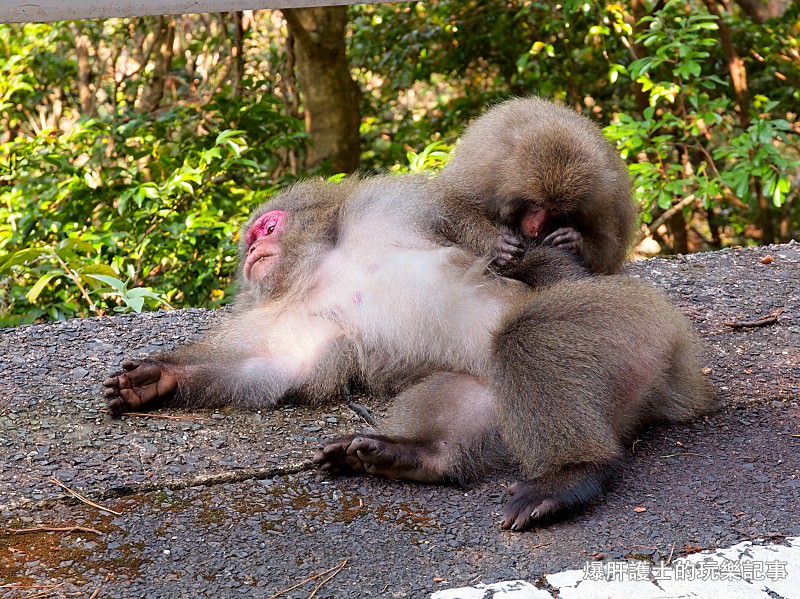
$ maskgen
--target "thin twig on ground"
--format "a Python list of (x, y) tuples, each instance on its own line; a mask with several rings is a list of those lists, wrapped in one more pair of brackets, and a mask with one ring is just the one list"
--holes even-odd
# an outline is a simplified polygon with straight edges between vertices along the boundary
[[(210, 421), (210, 418), (186, 416), (181, 416), (161, 414), (151, 413), (128, 412), (124, 413), (121, 413), (120, 416), (140, 417), (148, 418), (158, 418), (174, 420), (206, 421)], [(101, 409), (100, 412), (109, 414), (111, 410)]]
[[(335, 571), (334, 576), (340, 572), (347, 563), (349, 559), (344, 559), (341, 563), (327, 570), (311, 576), (296, 584), (288, 588), (281, 590), (267, 598), (269, 599), (274, 599), (321, 577)], [(327, 578), (317, 586), (309, 597), (309, 599), (314, 595), (325, 582), (331, 578)]]
[(99, 535), (103, 535), (103, 532), (95, 529), (81, 526), (61, 527), (37, 526), (37, 527), (17, 529), (13, 528), (5, 528), (4, 531), (8, 533), (20, 535), (41, 532), (86, 532)]
[(749, 328), (765, 326), (779, 322), (778, 321), (778, 316), (783, 313), (783, 309), (779, 309), (766, 316), (751, 320), (735, 321), (729, 321), (722, 323), (733, 328)]
[(54, 477), (50, 477), (48, 480), (54, 484), (62, 488), (74, 497), (80, 501), (97, 509), (116, 515), (123, 515), (121, 513), (93, 502), (70, 488)]

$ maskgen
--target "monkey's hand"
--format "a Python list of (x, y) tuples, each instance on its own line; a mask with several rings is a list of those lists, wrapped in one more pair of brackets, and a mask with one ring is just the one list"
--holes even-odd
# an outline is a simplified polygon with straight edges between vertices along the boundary
[(576, 256), (582, 256), (583, 246), (583, 241), (581, 233), (575, 229), (570, 227), (562, 227), (552, 232), (543, 240), (543, 244), (558, 248), (567, 251)]
[(118, 416), (125, 412), (142, 411), (152, 404), (158, 401), (168, 399), (174, 395), (177, 389), (178, 383), (175, 373), (161, 362), (153, 361), (124, 360), (121, 365), (122, 370), (115, 372), (103, 382), (103, 394), (107, 401), (109, 410), (112, 416)]
[(504, 232), (497, 236), (492, 253), (495, 263), (499, 266), (504, 266), (522, 253), (524, 248), (523, 243), (521, 238), (513, 234)]

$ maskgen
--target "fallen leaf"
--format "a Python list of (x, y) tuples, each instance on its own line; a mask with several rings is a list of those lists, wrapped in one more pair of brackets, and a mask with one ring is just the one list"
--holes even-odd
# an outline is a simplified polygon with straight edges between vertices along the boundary
[(634, 508), (633, 511), (637, 513), (642, 513), (647, 511), (647, 508), (642, 506), (638, 506)]

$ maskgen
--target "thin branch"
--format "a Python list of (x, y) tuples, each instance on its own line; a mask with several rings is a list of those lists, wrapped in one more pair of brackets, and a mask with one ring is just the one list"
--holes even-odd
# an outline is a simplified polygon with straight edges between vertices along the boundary
[(78, 288), (81, 294), (87, 302), (93, 312), (98, 312), (98, 308), (89, 295), (85, 288), (81, 283), (79, 277), (74, 272), (55, 251), (53, 255), (64, 270), (66, 275), (73, 281)]
[(288, 588), (282, 590), (268, 597), (268, 599), (274, 599), (306, 584), (330, 573), (336, 571), (333, 575), (323, 581), (317, 586), (309, 597), (311, 599), (321, 586), (331, 578), (340, 572), (343, 567), (348, 563), (348, 559), (344, 559), (341, 563), (323, 572), (314, 575)]
[(86, 532), (104, 536), (103, 532), (95, 529), (81, 526), (61, 527), (37, 526), (37, 527), (17, 529), (13, 528), (8, 528), (2, 529), (7, 533), (19, 535), (41, 532)]
[(778, 321), (778, 316), (783, 313), (783, 309), (779, 309), (766, 316), (751, 320), (741, 321), (730, 321), (722, 323), (733, 328), (751, 328), (765, 326), (777, 323)]
[(54, 484), (62, 488), (75, 498), (84, 503), (97, 509), (116, 515), (122, 515), (122, 513), (100, 505), (93, 502), (68, 487), (54, 477), (50, 477), (48, 480)]
[[(118, 415), (122, 416), (139, 417), (150, 418), (158, 418), (174, 420), (203, 421), (210, 421), (211, 419), (202, 417), (182, 416), (171, 415), (151, 413), (126, 412)], [(99, 412), (110, 414), (110, 410), (104, 409), (100, 409)]]
[(62, 582), (57, 584), (30, 584), (32, 585), (11, 583), (0, 585), (0, 589), (54, 589), (63, 586), (67, 583)]
[(344, 568), (348, 561), (346, 558), (335, 570), (332, 574), (320, 582), (315, 588), (309, 596), (308, 599), (312, 599), (321, 588), (323, 586), (329, 581), (341, 572), (342, 569)]
[[(687, 197), (671, 207), (658, 217), (654, 222), (647, 225), (647, 232), (652, 235), (658, 228), (662, 224), (683, 208), (693, 202), (698, 198), (693, 194), (689, 194)], [(645, 236), (640, 232), (638, 242), (641, 242)]]

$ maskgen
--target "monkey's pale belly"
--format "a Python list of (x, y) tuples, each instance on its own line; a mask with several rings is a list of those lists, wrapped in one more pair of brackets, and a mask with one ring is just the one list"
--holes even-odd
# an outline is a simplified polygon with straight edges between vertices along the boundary
[(341, 327), (344, 335), (355, 340), (364, 352), (390, 353), (400, 365), (407, 358), (418, 359), (421, 355), (454, 369), (475, 370), (475, 356), (485, 357), (504, 308), (493, 280), (486, 277), (482, 284), (476, 286), (473, 269), (452, 259), (457, 249), (439, 246), (393, 248), (388, 252), (379, 244), (367, 247), (360, 244), (355, 248), (348, 246), (331, 252), (320, 266), (320, 292), (310, 304), (314, 314), (327, 315)]

